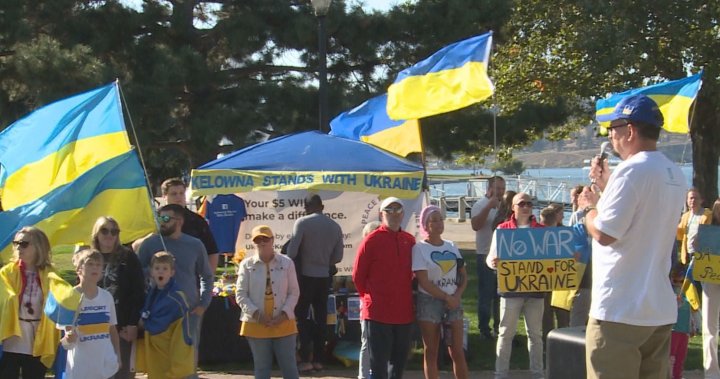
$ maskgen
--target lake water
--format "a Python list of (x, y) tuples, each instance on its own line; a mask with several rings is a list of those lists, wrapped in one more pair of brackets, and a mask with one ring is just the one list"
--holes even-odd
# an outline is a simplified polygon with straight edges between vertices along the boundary
[[(544, 168), (540, 169), (526, 169), (520, 177), (527, 178), (532, 178), (540, 180), (549, 180), (559, 183), (563, 182), (567, 184), (567, 188), (571, 188), (577, 185), (589, 185), (588, 171), (582, 168)], [(468, 195), (468, 186), (467, 182), (455, 182), (457, 183), (430, 184), (430, 192), (431, 196), (436, 197), (441, 196), (443, 189), (446, 196), (459, 196)], [(459, 175), (473, 175), (473, 170), (428, 170), (428, 174), (442, 174), (446, 175), (450, 174)], [(688, 187), (692, 185), (692, 166), (685, 165), (680, 167), (685, 176)], [(506, 178), (511, 177), (505, 175), (499, 174)], [(487, 171), (482, 174), (489, 174)]]

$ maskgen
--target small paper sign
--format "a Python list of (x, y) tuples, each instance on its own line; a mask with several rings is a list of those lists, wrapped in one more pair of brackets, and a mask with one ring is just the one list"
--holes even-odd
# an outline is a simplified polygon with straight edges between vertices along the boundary
[(720, 226), (716, 225), (699, 225), (698, 230), (697, 237), (696, 251), (693, 256), (694, 260), (692, 271), (693, 279), (697, 281), (720, 284)]

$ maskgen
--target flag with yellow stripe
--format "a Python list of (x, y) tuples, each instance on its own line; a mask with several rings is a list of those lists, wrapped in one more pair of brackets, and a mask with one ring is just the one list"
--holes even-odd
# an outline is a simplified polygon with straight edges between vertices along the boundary
[(330, 123), (331, 129), (329, 134), (350, 139), (363, 141), (401, 156), (405, 156), (414, 152), (422, 152), (422, 143), (419, 128), (418, 120), (391, 120), (387, 114), (387, 93), (368, 100), (354, 108), (335, 117)]
[[(690, 108), (696, 98), (702, 83), (702, 70), (700, 73), (678, 80), (664, 82), (649, 86), (633, 89), (612, 95), (605, 99), (598, 100), (596, 104), (596, 118), (611, 113), (617, 104), (624, 98), (631, 95), (640, 94), (646, 95), (657, 103), (663, 116), (664, 122), (663, 128), (668, 132), (677, 133), (688, 133), (689, 129)], [(606, 134), (605, 127), (606, 129), (610, 122), (600, 122), (602, 129), (601, 134)]]
[(487, 73), (492, 39), (492, 31), (482, 35), (472, 37), (446, 46), (427, 58), (400, 72), (394, 82), (388, 89), (387, 113), (392, 120), (405, 120), (418, 119), (459, 109), (481, 101), (493, 95), (494, 87)]
[(69, 183), (99, 163), (127, 152), (131, 148), (122, 118), (117, 82), (61, 100), (38, 109), (12, 124), (0, 133), (0, 185), (3, 209), (11, 209), (37, 199), (58, 187)]

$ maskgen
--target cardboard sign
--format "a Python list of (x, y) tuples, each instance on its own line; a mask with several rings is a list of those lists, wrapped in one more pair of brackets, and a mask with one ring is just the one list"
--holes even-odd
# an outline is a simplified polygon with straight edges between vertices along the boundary
[(694, 260), (692, 271), (693, 279), (697, 281), (720, 284), (720, 226), (716, 225), (699, 225), (697, 236), (697, 248), (695, 253), (693, 254)]
[(586, 238), (577, 236), (574, 228), (568, 227), (544, 228), (498, 229), (495, 233), (497, 251), (499, 260), (497, 266), (499, 292), (544, 292), (561, 289), (577, 289), (581, 278), (578, 273), (578, 263), (587, 263), (587, 258), (579, 247), (579, 238)]

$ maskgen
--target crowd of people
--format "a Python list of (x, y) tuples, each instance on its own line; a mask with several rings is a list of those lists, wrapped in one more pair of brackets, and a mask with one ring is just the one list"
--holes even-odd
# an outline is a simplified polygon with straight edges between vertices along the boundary
[[(578, 225), (592, 244), (592, 257), (577, 288), (571, 291), (570, 307), (558, 306), (551, 294), (540, 292), (498, 292), (496, 269), (501, 261), (495, 230), (563, 226), (564, 206), (550, 205), (535, 216), (533, 198), (528, 193), (507, 191), (503, 177), (488, 178), (486, 194), (472, 206), (470, 224), (476, 235), (478, 329), (482, 340), (496, 341), (495, 379), (507, 378), (518, 322), (523, 315), (528, 338), (529, 368), (533, 379), (544, 379), (544, 345), (550, 329), (585, 325), (587, 378), (681, 378), (689, 336), (702, 329), (705, 378), (720, 378), (717, 350), (720, 309), (720, 285), (702, 282), (699, 305), (686, 296), (686, 274), (696, 252), (700, 224), (720, 225), (720, 198), (710, 210), (702, 207), (703, 199), (696, 189), (686, 190), (683, 173), (656, 148), (663, 119), (654, 101), (640, 94), (622, 99), (613, 112), (604, 116), (614, 151), (624, 161), (612, 172), (601, 156), (593, 160), (590, 172), (591, 186), (572, 188), (570, 226)], [(50, 242), (42, 230), (29, 226), (18, 231), (13, 240), (13, 260), (1, 267), (0, 330), (9, 336), (1, 341), (0, 378), (42, 378), (54, 360), (58, 343), (68, 351), (63, 369), (67, 378), (134, 378), (133, 344), (143, 337), (144, 369), (151, 377), (197, 377), (197, 355), (203, 314), (210, 304), (218, 249), (205, 219), (185, 207), (185, 183), (171, 178), (161, 186), (166, 205), (158, 209), (159, 232), (133, 242), (132, 249), (120, 243), (121, 225), (111, 217), (100, 217), (90, 232), (92, 244), (73, 255), (80, 305), (71, 322), (57, 325), (42, 311), (48, 302), (58, 301), (49, 290), (51, 281), (61, 281), (51, 262)], [(430, 204), (419, 213), (420, 238), (402, 229), (406, 209), (402, 199), (388, 196), (380, 204), (379, 221), (367, 224), (353, 264), (352, 279), (360, 298), (361, 344), (359, 378), (402, 378), (416, 324), (423, 342), (425, 378), (438, 378), (438, 355), (447, 347), (456, 379), (469, 377), (465, 354), (462, 298), (469, 280), (463, 257), (454, 242), (443, 238), (445, 227), (442, 210)], [(274, 359), (287, 379), (323, 369), (325, 355), (327, 304), (331, 280), (343, 255), (343, 233), (340, 226), (325, 214), (321, 197), (312, 193), (304, 200), (305, 215), (295, 222), (291, 237), (281, 252), (274, 250), (275, 232), (267, 225), (256, 225), (249, 234), (256, 253), (239, 263), (236, 296), (242, 322), (239, 332), (250, 344), (256, 378), (269, 378)], [(691, 311), (698, 306), (702, 308), (700, 321)]]
[[(43, 378), (50, 367), (65, 373), (65, 378), (131, 378), (135, 376), (133, 345), (141, 336), (138, 330), (143, 330), (145, 352), (150, 355), (143, 360), (151, 377), (197, 377), (197, 352), (202, 316), (210, 302), (213, 285), (213, 273), (210, 262), (217, 262), (215, 243), (205, 220), (184, 206), (185, 183), (178, 179), (169, 179), (161, 186), (166, 205), (158, 210), (159, 233), (150, 235), (135, 242), (132, 249), (120, 243), (121, 225), (111, 217), (99, 217), (90, 232), (92, 245), (79, 248), (72, 258), (78, 280), (73, 290), (80, 296), (79, 307), (67, 324), (49, 318), (44, 311), (49, 304), (57, 308), (58, 295), (51, 293), (53, 283), (61, 282), (71, 288), (59, 275), (52, 263), (50, 242), (43, 231), (34, 227), (24, 227), (16, 233), (13, 240), (13, 258), (0, 269), (0, 282), (3, 286), (0, 298), (0, 331), (8, 337), (1, 341), (0, 378)], [(188, 346), (184, 350), (165, 334), (169, 330)], [(56, 358), (56, 349), (60, 343), (67, 350), (67, 354)], [(171, 328), (171, 321), (176, 321), (176, 328)], [(182, 191), (182, 200), (176, 195)]]

